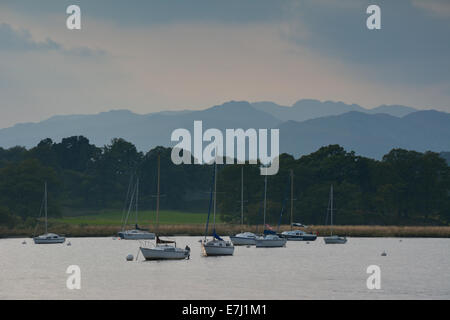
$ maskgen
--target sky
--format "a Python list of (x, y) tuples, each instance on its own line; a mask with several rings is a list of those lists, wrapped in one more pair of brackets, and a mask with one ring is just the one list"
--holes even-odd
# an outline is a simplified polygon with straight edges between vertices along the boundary
[[(55, 115), (96, 113), (116, 109), (127, 109), (141, 114), (167, 110), (202, 109), (232, 100), (272, 101), (282, 105), (291, 105), (301, 99), (311, 99), (341, 101), (371, 108), (384, 104), (401, 104), (423, 109), (434, 109), (450, 112), (450, 0), (398, 0), (394, 1), (336, 0), (99, 0), (1, 0), (0, 8), (0, 129), (17, 123), (41, 121)], [(82, 30), (66, 29), (66, 8), (72, 4), (80, 5)], [(367, 8), (372, 3), (381, 7), (381, 30), (368, 30), (366, 26)]]

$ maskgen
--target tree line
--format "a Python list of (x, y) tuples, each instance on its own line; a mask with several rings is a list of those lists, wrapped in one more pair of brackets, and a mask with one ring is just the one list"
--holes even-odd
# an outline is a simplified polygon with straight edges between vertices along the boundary
[[(133, 144), (122, 139), (114, 139), (105, 147), (97, 147), (80, 135), (63, 139), (58, 144), (50, 139), (43, 140), (35, 147), (28, 150), (22, 147), (0, 149), (0, 224), (12, 227), (25, 223), (31, 223), (38, 216), (43, 196), (43, 185), (46, 180), (49, 190), (49, 215), (56, 217), (89, 210), (112, 209), (122, 210), (131, 177), (140, 177), (140, 209), (154, 209), (156, 200), (157, 156), (161, 157), (161, 209), (207, 212), (213, 171), (212, 165), (174, 165), (171, 160), (171, 148), (157, 147), (145, 153), (139, 152)], [(338, 145), (330, 145), (297, 159), (287, 154), (280, 155), (280, 170), (277, 175), (268, 177), (267, 201), (267, 221), (271, 224), (277, 224), (282, 211), (281, 223), (290, 223), (290, 170), (294, 172), (294, 220), (306, 224), (325, 224), (330, 185), (333, 183), (336, 213), (334, 221), (338, 224), (379, 224), (383, 225), (416, 224), (448, 225), (450, 219), (450, 170), (448, 164), (439, 154), (431, 152), (423, 153), (394, 148), (379, 161), (355, 155)], [(224, 221), (239, 224), (241, 213), (241, 165), (223, 165), (218, 168), (218, 211)], [(259, 174), (259, 165), (245, 164), (244, 169), (244, 208), (245, 224), (262, 224), (261, 208), (265, 178)]]

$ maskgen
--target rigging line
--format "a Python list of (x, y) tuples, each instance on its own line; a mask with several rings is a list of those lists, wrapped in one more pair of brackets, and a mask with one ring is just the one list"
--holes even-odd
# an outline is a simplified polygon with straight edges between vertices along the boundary
[(279, 230), (283, 213), (284, 213), (288, 197), (288, 194), (290, 185), (289, 183), (291, 179), (290, 175), (288, 175), (288, 177), (285, 191), (284, 198), (282, 204), (282, 206), (279, 219), (277, 228), (277, 232), (279, 232)]
[(130, 197), (131, 188), (134, 176), (134, 174), (131, 174), (126, 195), (126, 199), (125, 199), (123, 208), (122, 213), (121, 221), (121, 225), (123, 225), (125, 216), (128, 203), (129, 195)]
[(330, 210), (330, 199), (331, 201), (330, 197), (328, 203), (327, 207), (326, 216), (326, 221), (325, 225), (328, 225), (329, 214)]
[[(261, 202), (259, 204), (258, 212), (257, 216), (259, 217), (260, 213), (261, 215), (264, 199), (264, 190), (263, 188)], [(259, 228), (259, 224), (257, 224), (256, 227), (256, 231), (258, 234)], [(266, 226), (263, 226), (263, 231), (265, 227)]]
[(38, 218), (38, 222), (35, 227), (33, 234), (32, 238), (33, 237), (34, 238), (36, 234), (37, 229), (39, 225), (39, 219), (41, 218), (42, 214), (42, 210), (44, 205), (45, 199), (45, 194), (42, 200), (40, 209)]
[(213, 172), (211, 184), (210, 191), (210, 196), (208, 213), (205, 230), (205, 242), (206, 240), (207, 235), (208, 231), (209, 221), (212, 205), (213, 197), (213, 188), (215, 181), (215, 168), (213, 168)]
[(127, 215), (123, 226), (122, 225), (122, 229), (123, 231), (128, 222), (128, 220), (131, 210), (134, 198), (136, 191), (136, 186), (133, 190), (133, 192), (131, 197), (129, 206)]

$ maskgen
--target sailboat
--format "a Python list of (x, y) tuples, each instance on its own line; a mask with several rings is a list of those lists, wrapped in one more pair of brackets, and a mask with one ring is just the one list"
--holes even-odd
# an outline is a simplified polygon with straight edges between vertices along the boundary
[[(162, 240), (156, 234), (156, 245), (152, 247), (147, 247), (141, 246), (140, 250), (146, 260), (175, 260), (188, 259), (190, 255), (190, 249), (187, 245), (184, 249), (176, 247), (176, 242), (172, 240)], [(160, 189), (160, 156), (158, 153), (158, 159), (157, 190), (156, 215), (156, 226), (155, 233), (158, 234), (159, 220), (159, 211)]]
[(48, 233), (48, 224), (47, 220), (48, 220), (47, 199), (47, 183), (45, 183), (44, 199), (45, 215), (45, 233), (42, 235), (33, 238), (35, 244), (55, 244), (64, 243), (65, 241), (65, 237), (52, 233)]
[(291, 230), (282, 232), (280, 236), (283, 238), (285, 238), (289, 241), (315, 241), (317, 237), (318, 236), (314, 234), (310, 234), (304, 231), (300, 230), (293, 230), (294, 223), (293, 220), (293, 201), (294, 185), (293, 180), (294, 182), (294, 176), (292, 168), (290, 172), (291, 195), (291, 204), (290, 202), (291, 217), (290, 222)]
[[(139, 184), (139, 179), (137, 179), (135, 187), (131, 196), (128, 212), (122, 227), (122, 231), (117, 234), (121, 239), (130, 240), (150, 240), (155, 239), (155, 234), (148, 231), (149, 230), (141, 229), (138, 225), (138, 206)], [(124, 230), (126, 225), (131, 211), (132, 205), (135, 199), (135, 229)]]
[[(283, 247), (287, 244), (286, 243), (287, 240), (279, 237), (274, 231), (264, 229), (264, 235), (256, 238), (255, 243), (257, 248), (260, 247)], [(264, 193), (264, 201), (263, 210), (264, 212), (263, 217), (263, 224), (265, 229), (266, 227), (266, 210), (267, 188), (267, 175), (265, 176)]]
[(255, 245), (257, 236), (253, 233), (249, 232), (243, 232), (244, 216), (244, 201), (243, 192), (244, 180), (243, 171), (244, 167), (242, 165), (241, 170), (241, 232), (233, 236), (230, 236), (230, 240), (232, 241), (233, 245)]
[(333, 235), (333, 191), (333, 185), (331, 185), (330, 192), (330, 196), (329, 200), (328, 211), (330, 212), (331, 222), (330, 220), (331, 231), (331, 235), (327, 237), (324, 237), (324, 242), (327, 244), (344, 244), (348, 241), (346, 237), (342, 237), (335, 235)]
[[(215, 228), (216, 208), (217, 179), (217, 165), (215, 162), (214, 167), (213, 184), (215, 188), (211, 188), (211, 194), (205, 233), (205, 238), (201, 241), (202, 251), (204, 256), (222, 256), (233, 255), (234, 251), (234, 247), (232, 243), (221, 238), (216, 232)], [(208, 227), (212, 201), (213, 203), (213, 239), (207, 240)]]

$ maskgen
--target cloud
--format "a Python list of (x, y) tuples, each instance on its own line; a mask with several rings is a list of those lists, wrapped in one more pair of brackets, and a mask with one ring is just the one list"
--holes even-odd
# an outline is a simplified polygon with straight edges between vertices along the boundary
[[(0, 127), (20, 122), (41, 120), (55, 114), (94, 113), (123, 107), (141, 113), (165, 110), (204, 108), (230, 100), (271, 100), (287, 106), (302, 98), (313, 98), (321, 100), (336, 100), (372, 107), (382, 104), (404, 104), (419, 108), (430, 107), (450, 110), (447, 30), (449, 26), (429, 11), (412, 5), (410, 0), (378, 1), (382, 9), (382, 31), (370, 32), (365, 27), (367, 2), (362, 0), (234, 1), (197, 0), (187, 1), (77, 1), (73, 0), (17, 1), (2, 0), (0, 6), (0, 21), (8, 24), (4, 29), (12, 39), (7, 49), (0, 48), (0, 111)], [(65, 27), (66, 4), (80, 3), (82, 11), (82, 31), (70, 31)]]
[(450, 17), (450, 2), (447, 0), (412, 0), (412, 4), (417, 7), (425, 10), (437, 16), (446, 17)]
[(20, 30), (14, 30), (9, 24), (2, 23), (0, 26), (0, 50), (15, 51), (45, 50), (60, 50), (62, 49), (61, 45), (54, 41), (48, 38), (43, 42), (38, 42), (34, 41), (29, 31), (24, 29)]
[(8, 24), (2, 22), (0, 25), (0, 51), (20, 51), (24, 52), (31, 51), (54, 51), (69, 55), (73, 55), (83, 57), (89, 57), (102, 56), (106, 54), (105, 50), (95, 49), (96, 50), (86, 47), (82, 47), (66, 48), (61, 44), (47, 37), (44, 41), (38, 41), (34, 40), (29, 30), (23, 29), (18, 30), (13, 28)]
[[(328, 1), (321, 0), (319, 5), (311, 1), (302, 1), (291, 11), (292, 17), (290, 21), (294, 25), (287, 36), (300, 46), (306, 47), (338, 60), (344, 61), (355, 68), (366, 72), (368, 77), (387, 83), (407, 83), (411, 85), (433, 85), (450, 79), (450, 43), (447, 38), (450, 33), (450, 24), (448, 19), (440, 19), (428, 14), (421, 8), (413, 6), (410, 0), (382, 1), (377, 1), (381, 9), (382, 30), (367, 30), (366, 25), (366, 9), (373, 1), (365, 0), (356, 2), (348, 0), (344, 5), (334, 5)], [(300, 29), (295, 27), (296, 22), (301, 20)], [(302, 32), (302, 36), (298, 36), (298, 32)], [(310, 35), (305, 38), (304, 34)]]
[(136, 26), (149, 25), (157, 25), (171, 23), (214, 22), (218, 23), (243, 24), (262, 22), (279, 21), (283, 19), (284, 7), (297, 0), (169, 0), (133, 0), (127, 1), (93, 0), (48, 0), (44, 1), (28, 0), (2, 0), (2, 4), (10, 8), (22, 11), (31, 11), (37, 14), (46, 14), (51, 13), (64, 14), (66, 7), (74, 3), (81, 7), (82, 13), (94, 18), (105, 19), (120, 25)]

